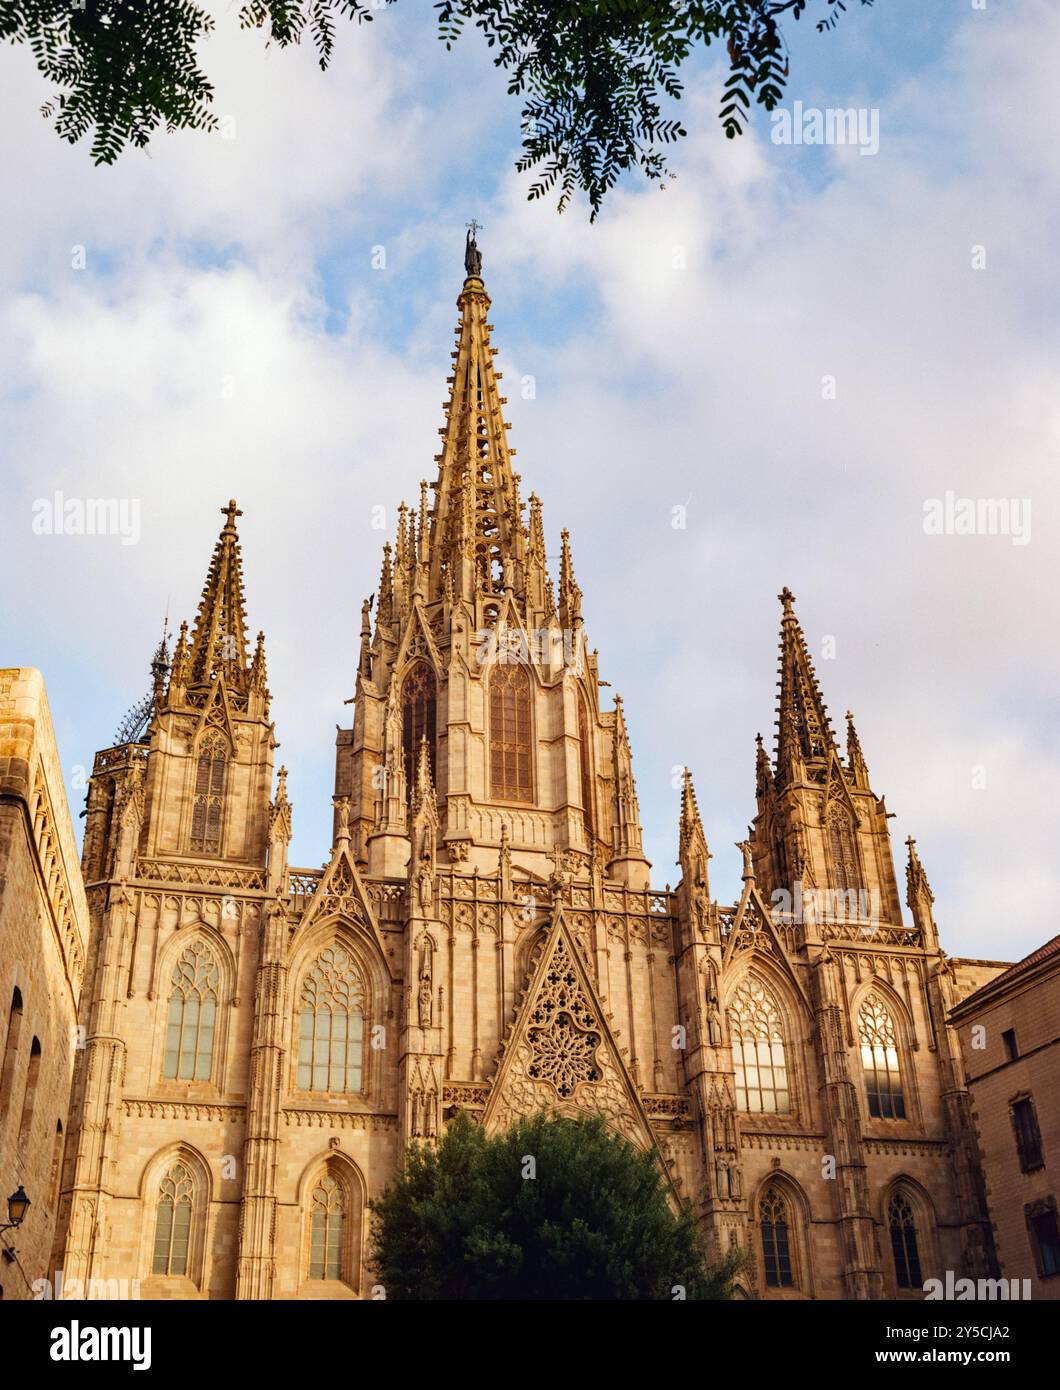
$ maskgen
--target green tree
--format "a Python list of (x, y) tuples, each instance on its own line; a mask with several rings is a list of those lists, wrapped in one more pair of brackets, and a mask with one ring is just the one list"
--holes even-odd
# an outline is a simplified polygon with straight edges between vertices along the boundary
[[(531, 199), (556, 190), (561, 211), (579, 188), (587, 194), (594, 219), (606, 194), (624, 172), (637, 166), (653, 181), (666, 175), (664, 147), (686, 134), (665, 103), (683, 95), (677, 70), (694, 51), (718, 41), (726, 45), (729, 69), (720, 115), (726, 135), (733, 137), (744, 129), (753, 101), (772, 111), (782, 96), (790, 67), (779, 18), (815, 11), (819, 30), (831, 29), (848, 4), (872, 5), (873, 0), (436, 0), (440, 39), (450, 49), (468, 26), (479, 31), (508, 77), (508, 93), (522, 98), (523, 152), (516, 167), (537, 172), (529, 192)], [(191, 0), (0, 0), (0, 38), (30, 44), (40, 72), (59, 90), (42, 108), (60, 136), (73, 143), (90, 134), (95, 162), (112, 163), (127, 145), (144, 146), (158, 127), (214, 130), (213, 87), (200, 67), (196, 47), (214, 27), (210, 15)], [(239, 13), (243, 28), (262, 30), (282, 48), (309, 36), (325, 69), (333, 54), (337, 19), (372, 20), (372, 0), (246, 0)]]
[(608, 1131), (601, 1117), (572, 1118), (538, 1113), (492, 1138), (462, 1113), (449, 1126), (437, 1149), (414, 1144), (408, 1149), (403, 1168), (372, 1206), (374, 1275), (390, 1299), (667, 1299), (720, 1299), (729, 1297), (742, 1260), (734, 1255), (720, 1268), (707, 1268), (693, 1214), (686, 1206), (676, 1216), (667, 1200), (668, 1184), (656, 1157)]

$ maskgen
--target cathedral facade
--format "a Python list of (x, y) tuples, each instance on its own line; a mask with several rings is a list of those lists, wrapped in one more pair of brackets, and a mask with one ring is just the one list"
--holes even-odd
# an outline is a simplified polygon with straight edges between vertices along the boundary
[(924, 1280), (947, 1269), (986, 1276), (994, 1261), (960, 1057), (947, 1010), (1001, 967), (947, 958), (939, 946), (926, 874), (909, 842), (904, 921), (883, 800), (875, 794), (853, 721), (839, 749), (789, 593), (783, 593), (776, 749), (757, 748), (757, 813), (743, 852), (743, 892), (735, 905), (711, 895), (707, 840), (688, 773), (680, 799), (678, 888), (653, 887), (643, 847), (629, 730), (620, 698), (603, 707), (597, 657), (588, 647), (568, 534), (550, 574), (539, 498), (523, 500), (505, 423), (480, 260), (470, 242), (436, 482), (400, 513), (374, 598), (363, 605), (352, 726), (337, 733), (333, 841), (321, 868), (288, 864), (292, 819), (270, 706), (264, 636), (248, 640), (236, 504), (227, 505), (194, 623), (155, 655), (153, 692), (117, 742), (97, 755), (89, 787), (83, 863), (91, 926), (56, 1253), (67, 1281), (137, 1279), (143, 1298), (380, 1298), (369, 1263), (369, 1202), (391, 1179), (410, 1140), (434, 1141), (460, 1109), (494, 1130), (535, 1109), (602, 1113), (616, 1133), (660, 1153), (675, 1201), (694, 1205), (712, 1259), (739, 1245), (753, 1252), (740, 1291), (748, 1297), (920, 1298)]

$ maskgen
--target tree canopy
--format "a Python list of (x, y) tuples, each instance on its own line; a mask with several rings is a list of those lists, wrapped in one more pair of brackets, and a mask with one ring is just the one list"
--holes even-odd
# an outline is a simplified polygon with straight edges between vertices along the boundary
[[(771, 111), (782, 98), (790, 63), (779, 20), (814, 12), (818, 30), (831, 30), (848, 4), (872, 5), (873, 0), (436, 0), (440, 39), (450, 50), (468, 27), (477, 30), (508, 77), (508, 94), (522, 98), (522, 152), (516, 167), (533, 173), (529, 197), (556, 192), (561, 211), (578, 189), (586, 193), (594, 219), (607, 192), (625, 171), (639, 167), (650, 180), (666, 175), (665, 148), (686, 133), (668, 103), (683, 95), (678, 70), (697, 48), (724, 41), (729, 69), (720, 114), (726, 136), (742, 133), (754, 102)], [(30, 45), (40, 72), (56, 90), (41, 108), (62, 138), (73, 143), (87, 137), (96, 163), (113, 163), (127, 146), (144, 146), (159, 127), (211, 130), (219, 124), (212, 110), (213, 87), (200, 65), (197, 47), (215, 26), (204, 6), (189, 0), (0, 0), (0, 38)], [(333, 57), (338, 21), (370, 22), (377, 0), (245, 0), (239, 14), (243, 28), (265, 31), (270, 41), (284, 48), (308, 36), (324, 69)]]
[(668, 1184), (657, 1158), (609, 1131), (600, 1117), (572, 1118), (538, 1113), (492, 1138), (464, 1114), (454, 1118), (437, 1148), (411, 1145), (401, 1171), (372, 1206), (375, 1279), (390, 1300), (478, 1299), (545, 1300), (728, 1298), (742, 1259), (734, 1255), (721, 1267), (707, 1268), (693, 1214), (686, 1206), (676, 1215), (668, 1200)]

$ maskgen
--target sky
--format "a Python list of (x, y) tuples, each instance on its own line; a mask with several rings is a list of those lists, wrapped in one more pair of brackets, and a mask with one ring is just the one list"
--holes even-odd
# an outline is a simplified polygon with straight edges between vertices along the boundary
[[(319, 865), (330, 845), (335, 726), (350, 720), (362, 598), (377, 588), (383, 536), (372, 523), (433, 475), (467, 221), (476, 217), (524, 495), (541, 495), (550, 553), (568, 526), (591, 646), (625, 707), (653, 882), (675, 882), (679, 768), (690, 765), (712, 854), (712, 890), (725, 902), (739, 896), (739, 841), (754, 813), (754, 734), (773, 735), (780, 588), (790, 585), (837, 732), (853, 709), (875, 791), (886, 796), (900, 879), (906, 835), (915, 835), (949, 954), (1015, 960), (1056, 933), (1045, 907), (1058, 892), (1057, 576), (1060, 147), (1048, 119), (1060, 46), (1060, 13), (1045, 0), (888, 1), (850, 9), (832, 35), (790, 23), (791, 83), (784, 108), (876, 111), (878, 149), (774, 142), (778, 128), (759, 110), (742, 140), (726, 141), (717, 118), (723, 70), (710, 52), (688, 67), (685, 128), (662, 189), (631, 173), (590, 226), (586, 206), (527, 200), (528, 176), (515, 173), (520, 111), (474, 33), (446, 54), (427, 8), (400, 0), (369, 25), (340, 30), (335, 65), (322, 76), (309, 50), (270, 49), (223, 7), (203, 53), (225, 134), (164, 134), (105, 170), (57, 139), (37, 110), (49, 93), (26, 50), (0, 48), (5, 189), (0, 212), (1, 663), (43, 669), (76, 818), (86, 769), (149, 684), (148, 663), (164, 618), (192, 621), (225, 501), (238, 498), (250, 632), (265, 629), (272, 708), (295, 809), (292, 864)], [(140, 538), (35, 534), (33, 505), (54, 496), (139, 499)], [(1010, 502), (1008, 534), (938, 534), (947, 500)]]

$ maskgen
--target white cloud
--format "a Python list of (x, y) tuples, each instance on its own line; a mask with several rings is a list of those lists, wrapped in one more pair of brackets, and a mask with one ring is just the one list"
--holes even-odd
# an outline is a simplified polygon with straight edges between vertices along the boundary
[[(603, 676), (625, 695), (648, 840), (659, 883), (676, 877), (674, 763), (693, 765), (721, 894), (738, 891), (737, 839), (753, 813), (753, 733), (772, 734), (778, 588), (794, 587), (812, 651), (833, 633), (838, 657), (816, 663), (836, 724), (853, 707), (876, 789), (887, 793), (899, 862), (906, 833), (916, 834), (951, 953), (1010, 957), (1050, 934), (1042, 906), (1058, 885), (1052, 788), (1060, 769), (1055, 724), (1057, 341), (1048, 306), (1059, 279), (1041, 229), (1055, 221), (1057, 154), (1050, 130), (1013, 114), (1013, 90), (1023, 111), (1045, 111), (1060, 20), (1035, 4), (980, 31), (967, 25), (933, 74), (930, 106), (920, 86), (894, 92), (882, 110), (880, 155), (863, 159), (819, 150), (829, 177), (803, 183), (793, 152), (754, 135), (729, 143), (717, 131), (713, 90), (694, 98), (677, 180), (660, 190), (620, 188), (597, 225), (525, 200), (525, 179), (506, 177), (492, 206), (473, 167), (476, 132), (512, 114), (480, 53), (451, 54), (452, 73), (479, 77), (421, 96), (416, 55), (399, 54), (392, 31), (344, 35), (336, 70), (319, 78), (307, 53), (245, 56), (249, 35), (218, 40), (219, 107), (237, 112), (236, 141), (180, 137), (111, 171), (92, 171), (83, 149), (65, 150), (32, 111), (41, 96), (23, 55), (0, 55), (18, 127), (9, 177), (26, 204), (6, 227), (0, 264), (23, 282), (2, 311), (0, 366), (11, 389), (0, 420), (13, 479), (4, 540), (20, 562), (30, 598), (8, 621), (27, 662), (37, 640), (54, 649), (53, 695), (87, 691), (69, 730), (80, 760), (109, 735), (113, 701), (138, 695), (159, 607), (192, 618), (223, 501), (233, 492), (242, 506), (250, 621), (266, 628), (275, 715), (296, 803), (296, 859), (317, 862), (326, 850), (333, 722), (348, 718), (361, 597), (376, 586), (382, 536), (369, 528), (371, 505), (395, 506), (433, 466), (458, 268), (438, 288), (415, 268), (440, 235), (438, 205), (465, 196), (486, 223), (486, 271), (507, 381), (535, 373), (537, 399), (509, 395), (525, 489), (543, 495), (549, 541), (567, 524)], [(341, 275), (350, 316), (342, 334), (326, 333), (314, 258), (347, 225), (363, 255), (380, 208), (401, 230), (393, 252), (410, 269), (386, 301), (410, 316), (405, 351), (355, 277)], [(55, 489), (143, 497), (145, 537), (139, 548), (29, 535), (30, 500)], [(949, 489), (974, 496), (1031, 496), (1033, 542), (923, 535), (922, 502)], [(188, 252), (236, 242), (240, 253), (210, 269)], [(89, 274), (68, 269), (73, 243), (88, 244)], [(92, 258), (121, 254), (120, 273), (100, 275)], [(672, 529), (672, 506), (688, 502), (688, 530)], [(974, 244), (986, 244), (987, 270), (970, 269)], [(824, 374), (837, 376), (837, 400), (821, 400)]]

